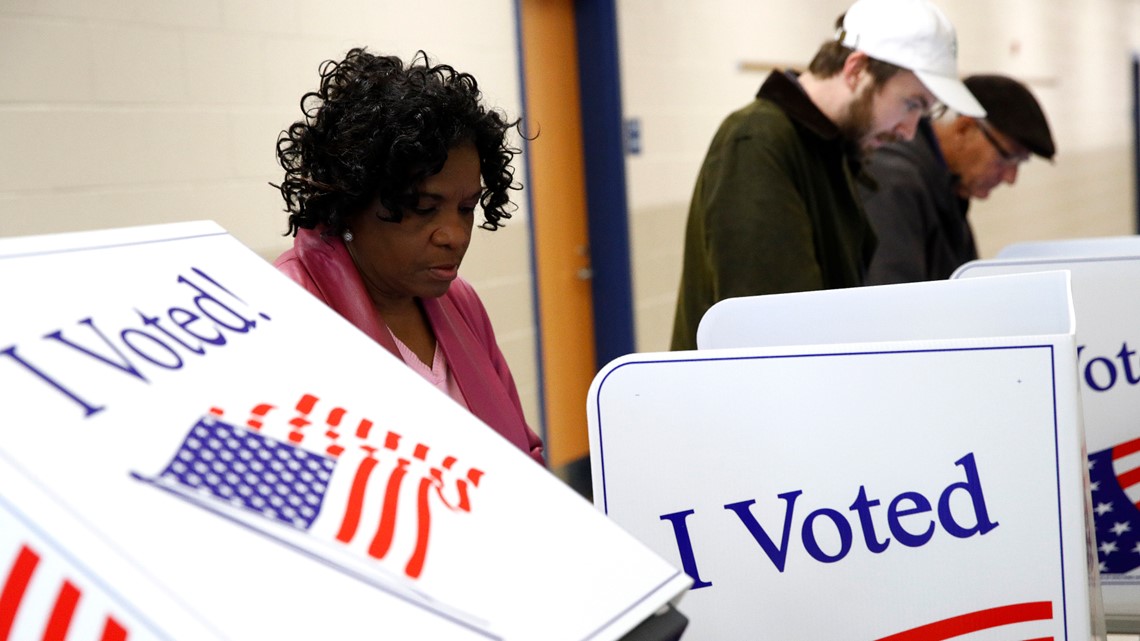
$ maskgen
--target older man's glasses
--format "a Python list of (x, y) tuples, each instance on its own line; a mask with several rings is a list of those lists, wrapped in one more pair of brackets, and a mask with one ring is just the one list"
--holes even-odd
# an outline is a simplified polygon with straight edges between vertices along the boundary
[(983, 135), (992, 146), (1002, 159), (1005, 164), (1015, 166), (1027, 160), (1029, 156), (1028, 153), (1015, 154), (1004, 147), (997, 139), (984, 121), (976, 120), (976, 124)]

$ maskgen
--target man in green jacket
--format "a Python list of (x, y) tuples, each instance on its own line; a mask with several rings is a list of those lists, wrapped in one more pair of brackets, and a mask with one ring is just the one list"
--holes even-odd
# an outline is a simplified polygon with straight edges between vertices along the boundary
[(857, 0), (843, 16), (835, 40), (823, 44), (804, 74), (771, 72), (752, 103), (727, 117), (715, 135), (698, 176), (687, 222), (683, 267), (672, 340), (672, 349), (696, 349), (696, 331), (702, 315), (716, 302), (733, 297), (860, 286), (876, 242), (853, 181), (860, 177), (860, 156), (888, 142), (913, 138), (919, 118), (940, 102), (966, 115), (984, 116), (985, 112), (958, 78), (956, 32), (945, 16), (926, 0)]

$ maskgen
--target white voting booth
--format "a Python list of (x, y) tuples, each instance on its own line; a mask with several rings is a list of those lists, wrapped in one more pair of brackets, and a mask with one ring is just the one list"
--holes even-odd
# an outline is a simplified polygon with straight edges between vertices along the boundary
[(1078, 368), (1091, 480), (1091, 496), (1106, 613), (1111, 631), (1140, 632), (1140, 387), (1140, 335), (1133, 320), (1140, 316), (1140, 301), (1135, 294), (1140, 288), (1140, 237), (1128, 236), (1023, 243), (1004, 248), (997, 259), (973, 261), (959, 268), (951, 278), (961, 279), (1062, 269), (1071, 272), (1074, 305), (1077, 322)]
[(684, 573), (607, 520), (579, 496), (213, 223), (206, 222), (0, 240), (0, 408), (0, 638), (137, 639), (617, 639), (685, 593), (691, 581)]
[(588, 400), (595, 504), (613, 520), (686, 571), (695, 581), (684, 603), (692, 639), (871, 639), (880, 641), (1103, 638), (1096, 569), (1088, 555), (1087, 483), (1076, 379), (1074, 325), (1067, 273), (1055, 273), (769, 296), (721, 301), (701, 321), (697, 351), (630, 355), (608, 364), (595, 378)]
[(1036, 259), (1054, 257), (1052, 258), (1140, 256), (1140, 235), (1066, 239), (1042, 241), (1027, 241), (1010, 244), (1000, 250), (995, 256), (999, 259), (1014, 259), (1023, 258)]

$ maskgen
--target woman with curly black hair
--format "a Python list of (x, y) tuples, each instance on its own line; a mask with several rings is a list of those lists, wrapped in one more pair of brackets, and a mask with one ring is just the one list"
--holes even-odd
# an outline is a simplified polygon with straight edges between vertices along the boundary
[(511, 216), (510, 190), (518, 189), (510, 163), (517, 151), (506, 142), (507, 131), (519, 123), (483, 106), (476, 79), (447, 65), (435, 65), (420, 51), (407, 65), (395, 56), (376, 56), (359, 48), (350, 50), (343, 60), (322, 63), (319, 90), (305, 94), (300, 102), (304, 118), (291, 125), (278, 139), (277, 155), (286, 177), (278, 187), (284, 200), (294, 245), (274, 262), (277, 267), (537, 461), (543, 463), (541, 439), (527, 426), (511, 373), (498, 346), (487, 313), (473, 288), (457, 274), (470, 241), (477, 209), (483, 215), (479, 226), (492, 232)]

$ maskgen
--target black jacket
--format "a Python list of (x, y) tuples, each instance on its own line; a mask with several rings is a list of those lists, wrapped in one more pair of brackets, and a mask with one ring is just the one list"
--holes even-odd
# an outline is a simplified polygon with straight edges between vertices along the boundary
[(865, 168), (877, 184), (877, 189), (862, 188), (865, 209), (879, 241), (867, 274), (867, 285), (947, 279), (959, 265), (978, 258), (974, 237), (967, 219), (969, 202), (956, 194), (958, 179), (950, 173), (930, 123), (923, 119), (913, 140), (885, 145), (872, 154)]

